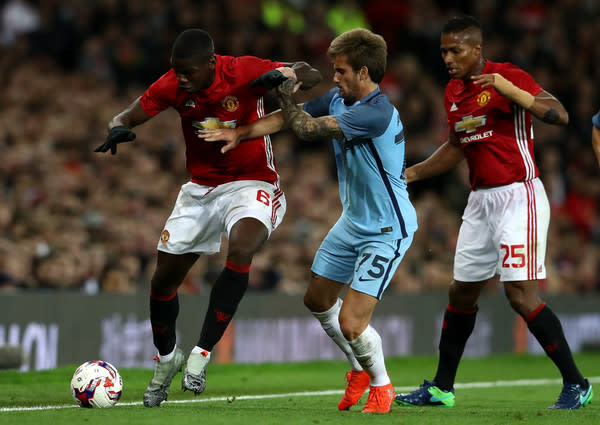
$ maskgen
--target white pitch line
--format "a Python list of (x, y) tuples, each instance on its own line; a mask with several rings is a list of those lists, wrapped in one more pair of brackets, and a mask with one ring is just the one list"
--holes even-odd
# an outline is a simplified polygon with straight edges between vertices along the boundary
[[(230, 396), (213, 397), (166, 401), (165, 404), (177, 404), (200, 403), (224, 401), (268, 399), (278, 398), (335, 395), (343, 394), (345, 390), (325, 390), (321, 391), (296, 392), (276, 394), (252, 395)], [(455, 383), (455, 388), (460, 389), (474, 389), (502, 387), (542, 386), (543, 385), (562, 384), (562, 379), (521, 379), (519, 380), (503, 380), (484, 382), (460, 383)], [(16, 407), (0, 408), (0, 412), (12, 412), (33, 411), (74, 408), (79, 407), (73, 403), (68, 405), (59, 405)], [(123, 402), (118, 404), (114, 407), (138, 406), (143, 404), (140, 402)], [(394, 387), (397, 393), (414, 390), (416, 386)], [(594, 383), (600, 383), (600, 376), (588, 378), (589, 382)]]

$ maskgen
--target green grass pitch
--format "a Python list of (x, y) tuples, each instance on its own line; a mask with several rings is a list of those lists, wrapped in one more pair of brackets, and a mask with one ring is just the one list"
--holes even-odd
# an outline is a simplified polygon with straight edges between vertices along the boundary
[[(394, 405), (390, 414), (361, 414), (361, 409), (366, 399), (366, 394), (351, 411), (337, 412), (337, 403), (343, 391), (347, 363), (335, 361), (277, 364), (210, 364), (207, 370), (208, 389), (198, 397), (180, 390), (180, 373), (173, 382), (169, 399), (158, 408), (148, 409), (141, 405), (142, 394), (151, 376), (151, 370), (119, 368), (124, 383), (123, 396), (115, 408), (109, 409), (83, 409), (76, 407), (69, 391), (69, 382), (76, 365), (48, 371), (32, 372), (0, 371), (0, 424), (38, 425), (107, 424), (232, 425), (359, 424), (414, 425), (474, 425), (533, 424), (556, 425), (561, 424), (600, 425), (600, 352), (576, 355), (578, 366), (595, 386), (596, 397), (590, 405), (575, 411), (551, 411), (546, 408), (556, 400), (561, 388), (560, 376), (551, 361), (544, 356), (504, 355), (462, 360), (457, 377), (456, 407), (403, 407)], [(388, 372), (398, 392), (410, 391), (434, 374), (437, 363), (436, 357), (398, 357), (387, 360)]]

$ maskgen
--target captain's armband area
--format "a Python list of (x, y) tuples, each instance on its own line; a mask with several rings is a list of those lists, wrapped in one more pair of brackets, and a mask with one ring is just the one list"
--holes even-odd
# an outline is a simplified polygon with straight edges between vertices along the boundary
[(554, 108), (550, 108), (543, 116), (542, 120), (546, 123), (551, 124), (555, 124), (559, 122), (560, 116), (558, 112)]

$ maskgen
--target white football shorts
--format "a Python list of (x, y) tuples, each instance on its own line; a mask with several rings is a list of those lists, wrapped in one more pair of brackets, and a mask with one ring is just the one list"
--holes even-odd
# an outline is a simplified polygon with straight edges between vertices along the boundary
[(252, 217), (263, 223), (270, 234), (281, 222), (286, 210), (286, 202), (284, 194), (280, 188), (264, 181), (248, 180), (230, 182), (214, 187), (200, 185), (193, 182), (188, 182), (182, 186), (172, 212), (166, 223), (159, 239), (157, 249), (172, 254), (182, 254), (186, 253), (209, 254), (219, 252), (221, 244), (221, 238), (224, 233), (228, 237), (233, 225), (242, 218)]
[(454, 263), (454, 280), (466, 282), (476, 282), (486, 280), (499, 273), (501, 281), (521, 281), (543, 279), (547, 276), (544, 264), (550, 215), (550, 206), (541, 179), (537, 178), (527, 182), (519, 182), (504, 186), (486, 189), (471, 190), (463, 216), (458, 238)]

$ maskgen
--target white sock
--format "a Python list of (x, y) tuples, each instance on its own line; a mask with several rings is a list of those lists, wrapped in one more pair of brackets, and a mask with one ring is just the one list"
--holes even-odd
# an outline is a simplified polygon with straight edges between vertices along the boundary
[(161, 362), (169, 362), (174, 356), (176, 348), (176, 345), (173, 350), (173, 351), (166, 355), (162, 355), (159, 353), (158, 355), (160, 363)]
[(339, 323), (339, 313), (342, 305), (342, 301), (339, 297), (335, 304), (328, 310), (324, 312), (311, 312), (314, 317), (318, 319), (328, 336), (337, 344), (347, 357), (352, 369), (358, 371), (363, 370), (360, 364), (356, 359), (352, 349), (343, 335)]
[(371, 379), (370, 386), (384, 386), (391, 382), (386, 370), (381, 338), (374, 328), (369, 325), (360, 336), (353, 340), (348, 342), (353, 351), (355, 357), (369, 375)]
[(210, 359), (211, 352), (202, 348), (196, 345), (192, 350), (187, 362), (186, 370), (193, 374), (199, 375), (208, 363)]

